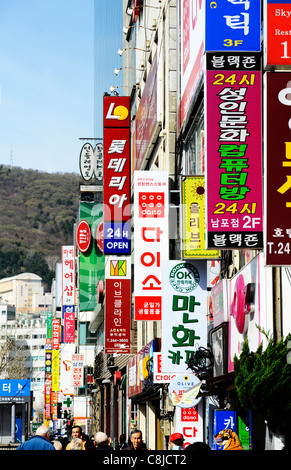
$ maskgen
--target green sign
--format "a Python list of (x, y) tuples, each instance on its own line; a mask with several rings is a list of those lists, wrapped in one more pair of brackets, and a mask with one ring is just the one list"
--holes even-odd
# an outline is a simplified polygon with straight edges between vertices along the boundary
[(103, 219), (103, 204), (99, 204), (88, 202), (80, 202), (80, 220), (86, 220), (90, 226), (91, 232), (91, 242), (89, 248), (85, 253), (79, 252), (79, 298), (80, 312), (85, 311), (93, 311), (97, 303), (97, 287), (99, 281), (104, 281), (105, 258), (103, 253), (100, 250), (97, 244), (96, 235), (97, 230)]

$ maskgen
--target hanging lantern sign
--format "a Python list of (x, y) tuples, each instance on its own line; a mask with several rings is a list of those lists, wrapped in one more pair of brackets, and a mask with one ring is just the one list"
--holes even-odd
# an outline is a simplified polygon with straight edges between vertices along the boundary
[(93, 177), (95, 166), (95, 157), (94, 150), (91, 144), (87, 143), (83, 145), (83, 146), (80, 153), (79, 164), (80, 171), (81, 175), (85, 181), (89, 181)]
[(83, 253), (87, 251), (90, 245), (91, 239), (91, 234), (90, 227), (87, 221), (83, 220), (79, 223), (76, 234), (76, 239), (77, 245), (80, 251)]

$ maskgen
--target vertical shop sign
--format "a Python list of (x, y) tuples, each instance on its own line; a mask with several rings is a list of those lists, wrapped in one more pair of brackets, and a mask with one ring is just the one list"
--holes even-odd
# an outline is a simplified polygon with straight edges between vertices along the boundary
[(62, 246), (62, 305), (75, 305), (75, 246)]
[(52, 323), (52, 349), (55, 350), (59, 349), (60, 339), (60, 320), (58, 319), (54, 319)]
[(99, 248), (96, 238), (96, 233), (98, 225), (103, 221), (103, 204), (99, 204), (90, 202), (80, 202), (80, 219), (88, 222), (92, 236), (92, 241), (89, 248), (86, 252), (79, 252), (79, 304), (80, 312), (87, 311), (93, 311), (97, 303), (97, 297), (96, 293), (98, 282), (104, 278), (104, 271), (105, 259), (103, 254)]
[(207, 261), (194, 261), (190, 260), (185, 262), (173, 261), (168, 261), (163, 263), (163, 267), (162, 275), (163, 279), (162, 302), (162, 370), (175, 373), (184, 372), (188, 366), (188, 361), (192, 358), (195, 351), (200, 347), (207, 347)]
[(135, 274), (134, 279), (135, 320), (161, 320), (162, 294), (162, 281), (161, 277), (162, 261), (169, 259), (168, 220), (168, 172), (134, 171), (134, 219), (135, 223), (134, 236), (134, 258)]
[(221, 254), (219, 250), (207, 250), (205, 247), (205, 189), (204, 176), (188, 176), (183, 178), (181, 186), (182, 190), (182, 258), (195, 258), (208, 259), (219, 258)]
[(266, 171), (265, 186), (266, 184), (266, 217), (265, 232), (266, 254), (266, 264), (270, 266), (290, 266), (291, 262), (291, 119), (291, 74), (287, 72), (280, 72), (276, 73), (266, 72), (266, 151), (265, 155)]
[(75, 387), (82, 387), (84, 384), (83, 370), (84, 366), (84, 356), (81, 354), (73, 354), (72, 357), (72, 368), (71, 366), (72, 374), (72, 386)]
[(213, 450), (224, 450), (224, 446), (227, 440), (225, 436), (224, 440), (223, 437), (217, 435), (221, 432), (227, 434), (225, 430), (232, 430), (237, 435), (237, 425), (236, 412), (232, 410), (214, 410), (213, 434)]
[(205, 17), (205, 9), (204, 0), (198, 0), (194, 1), (188, 0), (180, 0), (181, 34), (181, 40), (182, 46), (180, 67), (181, 75), (181, 101), (179, 107), (177, 127), (179, 131), (184, 122), (203, 75), (204, 53)]
[(104, 100), (104, 186), (104, 254), (130, 254), (130, 227), (129, 223), (130, 215), (130, 129), (130, 101), (129, 97), (106, 96)]
[(131, 257), (118, 257), (110, 256), (107, 260), (105, 270), (105, 290), (106, 294), (105, 299), (105, 353), (112, 354), (117, 353), (130, 354), (131, 350), (130, 345), (131, 321)]
[(291, 4), (290, 0), (266, 0), (264, 3), (265, 8), (264, 13), (264, 63), (265, 67), (272, 66), (285, 66), (291, 64), (291, 37), (290, 28), (291, 8)]
[(255, 249), (262, 248), (263, 244), (262, 193), (262, 114), (261, 91), (261, 67), (260, 54), (255, 53), (233, 54), (207, 54), (206, 99), (206, 143), (207, 150), (206, 183), (207, 219), (207, 248), (226, 249)]
[(59, 391), (59, 380), (60, 370), (59, 366), (60, 358), (60, 351), (58, 350), (53, 350), (52, 353), (52, 391), (55, 392)]
[(250, 0), (220, 0), (215, 2), (211, 1), (206, 1), (205, 12), (206, 24), (205, 31), (205, 50), (208, 51), (261, 51), (261, 2)]
[(64, 306), (62, 307), (63, 313), (63, 342), (66, 343), (73, 343), (75, 340), (75, 307), (73, 306)]
[(46, 418), (50, 419), (51, 415), (51, 384), (49, 383), (45, 383), (44, 392), (45, 411), (45, 416)]

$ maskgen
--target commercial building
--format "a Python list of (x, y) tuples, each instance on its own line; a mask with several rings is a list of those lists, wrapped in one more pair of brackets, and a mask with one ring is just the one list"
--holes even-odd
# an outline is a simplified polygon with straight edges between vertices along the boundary
[[(281, 56), (272, 45), (275, 40), (273, 25), (285, 32), (285, 15), (277, 15), (274, 1), (256, 2), (229, 0), (214, 4), (198, 0), (123, 0), (123, 40), (116, 69), (123, 72), (123, 93), (117, 86), (103, 93), (103, 143), (86, 142), (80, 152), (80, 166), (83, 183), (80, 187), (80, 208), (75, 247), (63, 247), (71, 257), (63, 267), (62, 314), (59, 318), (68, 341), (75, 345), (73, 397), (83, 395), (92, 400), (90, 431), (106, 431), (115, 446), (127, 440), (132, 429), (141, 429), (147, 446), (153, 450), (167, 449), (170, 435), (179, 431), (185, 436), (184, 446), (203, 440), (216, 450), (222, 450), (225, 434), (239, 436), (240, 444), (244, 450), (280, 449), (288, 445), (288, 407), (290, 400), (290, 364), (288, 352), (291, 327), (288, 309), (290, 302), (290, 239), (288, 190), (289, 186), (290, 130), (288, 115), (290, 103), (290, 39), (280, 43)], [(80, 324), (86, 318), (86, 337), (93, 341), (94, 361), (86, 364), (80, 348)], [(81, 362), (89, 367), (83, 381)]]

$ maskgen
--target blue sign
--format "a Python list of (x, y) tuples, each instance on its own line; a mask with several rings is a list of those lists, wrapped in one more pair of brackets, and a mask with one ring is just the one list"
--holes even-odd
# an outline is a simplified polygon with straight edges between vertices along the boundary
[(131, 245), (130, 241), (131, 235), (131, 228), (129, 222), (104, 222), (104, 254), (131, 254)]
[(205, 13), (205, 51), (231, 51), (261, 51), (261, 2), (258, 0), (206, 0)]
[(0, 380), (0, 402), (21, 402), (28, 401), (30, 398), (31, 388), (31, 384), (30, 380)]
[[(236, 412), (232, 410), (214, 410), (213, 437), (224, 430), (231, 429), (236, 433)], [(213, 439), (213, 450), (222, 450), (225, 443), (222, 437), (221, 442), (220, 442)]]

